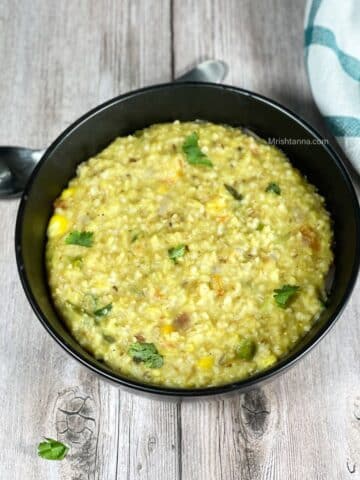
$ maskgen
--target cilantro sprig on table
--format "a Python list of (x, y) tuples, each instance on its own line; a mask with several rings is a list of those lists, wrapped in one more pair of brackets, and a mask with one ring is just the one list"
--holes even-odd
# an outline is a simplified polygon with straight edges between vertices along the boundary
[(42, 458), (49, 460), (63, 460), (69, 451), (69, 447), (61, 442), (50, 438), (45, 437), (43, 442), (40, 442), (38, 446), (38, 455)]

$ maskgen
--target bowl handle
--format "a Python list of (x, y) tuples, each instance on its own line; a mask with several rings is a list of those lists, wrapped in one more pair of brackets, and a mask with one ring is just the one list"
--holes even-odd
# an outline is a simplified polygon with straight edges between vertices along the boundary
[[(44, 154), (44, 150), (35, 150), (19, 147), (0, 147), (0, 198), (15, 198), (21, 196), (27, 182), (35, 166)], [(209, 60), (201, 63), (183, 75), (174, 80), (177, 82), (202, 82), (219, 83), (223, 81), (228, 72), (228, 66), (225, 62), (217, 60)]]
[(217, 60), (209, 60), (201, 63), (183, 75), (175, 79), (175, 82), (200, 82), (221, 83), (227, 75), (229, 70), (228, 66), (225, 62)]

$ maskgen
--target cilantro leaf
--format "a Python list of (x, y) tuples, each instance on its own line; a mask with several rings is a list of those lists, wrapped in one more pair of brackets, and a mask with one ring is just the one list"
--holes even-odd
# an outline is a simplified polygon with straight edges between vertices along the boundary
[(176, 264), (178, 259), (184, 256), (188, 248), (186, 245), (182, 244), (178, 245), (169, 249), (168, 250), (168, 255), (170, 259), (172, 259)]
[(201, 150), (198, 144), (198, 135), (194, 132), (185, 138), (185, 140), (182, 146), (182, 149), (186, 156), (186, 160), (189, 164), (194, 165), (202, 165), (206, 166), (213, 167), (213, 163), (210, 160)]
[(160, 368), (162, 367), (164, 362), (163, 358), (164, 357), (159, 354), (152, 354), (154, 355), (150, 355), (148, 359), (145, 361), (145, 365), (150, 368)]
[(94, 311), (94, 315), (98, 317), (102, 317), (108, 315), (112, 309), (112, 304), (109, 304), (105, 306)]
[(39, 443), (38, 448), (38, 455), (42, 458), (49, 460), (60, 460), (64, 459), (67, 454), (69, 450), (68, 446), (56, 440), (49, 438), (45, 438), (45, 441)]
[(241, 201), (243, 199), (243, 195), (238, 192), (235, 188), (230, 185), (226, 184), (224, 184), (224, 185), (226, 189), (233, 197), (235, 199), (239, 201)]
[(129, 355), (132, 357), (135, 362), (144, 362), (147, 367), (152, 368), (159, 368), (163, 365), (164, 361), (163, 362), (163, 357), (158, 351), (156, 347), (153, 343), (135, 342), (130, 347), (128, 351)]
[(104, 334), (102, 335), (104, 340), (109, 343), (114, 343), (116, 342), (116, 338), (111, 335)]
[(273, 182), (269, 183), (265, 191), (267, 192), (271, 192), (277, 195), (279, 195), (281, 194), (281, 190), (278, 184), (277, 184)]
[(253, 358), (256, 352), (256, 343), (251, 339), (243, 339), (238, 345), (236, 349), (236, 354), (238, 358), (249, 361)]
[(85, 247), (91, 247), (93, 244), (93, 232), (83, 231), (79, 231), (75, 230), (75, 231), (70, 232), (65, 239), (65, 243), (68, 244), (79, 245)]
[(72, 266), (76, 268), (81, 268), (81, 267), (83, 263), (83, 258), (80, 256), (77, 256), (73, 257), (69, 257), (69, 261)]
[(134, 360), (139, 361), (145, 361), (149, 356), (157, 353), (157, 349), (155, 345), (152, 343), (138, 342), (136, 342), (132, 344), (131, 345), (128, 352), (132, 357)]
[(279, 307), (283, 308), (285, 309), (293, 298), (300, 288), (299, 286), (293, 285), (284, 285), (279, 289), (275, 289), (274, 292), (274, 298)]

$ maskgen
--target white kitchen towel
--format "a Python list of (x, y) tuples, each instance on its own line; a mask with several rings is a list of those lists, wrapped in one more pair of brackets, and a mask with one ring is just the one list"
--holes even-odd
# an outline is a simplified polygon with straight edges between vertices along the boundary
[(329, 128), (340, 144), (355, 168), (360, 174), (360, 0), (308, 0), (305, 18), (305, 56), (310, 83), (315, 102), (322, 113)]

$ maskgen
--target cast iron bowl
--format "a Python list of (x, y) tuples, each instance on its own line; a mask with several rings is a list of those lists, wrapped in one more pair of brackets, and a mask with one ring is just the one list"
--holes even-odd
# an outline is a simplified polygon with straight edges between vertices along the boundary
[[(206, 83), (180, 83), (155, 86), (132, 92), (115, 98), (90, 111), (65, 130), (47, 150), (34, 171), (23, 193), (18, 212), (15, 237), (17, 265), (24, 290), (34, 311), (47, 331), (68, 353), (101, 377), (133, 391), (169, 397), (189, 397), (210, 396), (236, 391), (242, 392), (268, 379), (290, 367), (308, 352), (332, 327), (346, 304), (354, 285), (358, 271), (360, 254), (360, 214), (358, 201), (348, 174), (341, 160), (329, 145), (324, 144), (318, 133), (296, 115), (277, 103), (252, 92), (229, 86)], [(46, 240), (46, 228), (53, 209), (53, 202), (74, 175), (78, 164), (99, 152), (118, 136), (125, 135), (155, 123), (174, 121), (187, 121), (201, 119), (216, 123), (247, 127), (262, 138), (291, 139), (291, 143), (285, 144), (281, 147), (295, 166), (316, 186), (324, 197), (334, 223), (335, 242), (334, 247), (336, 269), (328, 305), (312, 329), (296, 346), (291, 352), (270, 369), (244, 380), (220, 386), (197, 389), (183, 389), (159, 387), (126, 378), (115, 372), (89, 354), (73, 339), (54, 308), (49, 291), (44, 262), (44, 251)]]

